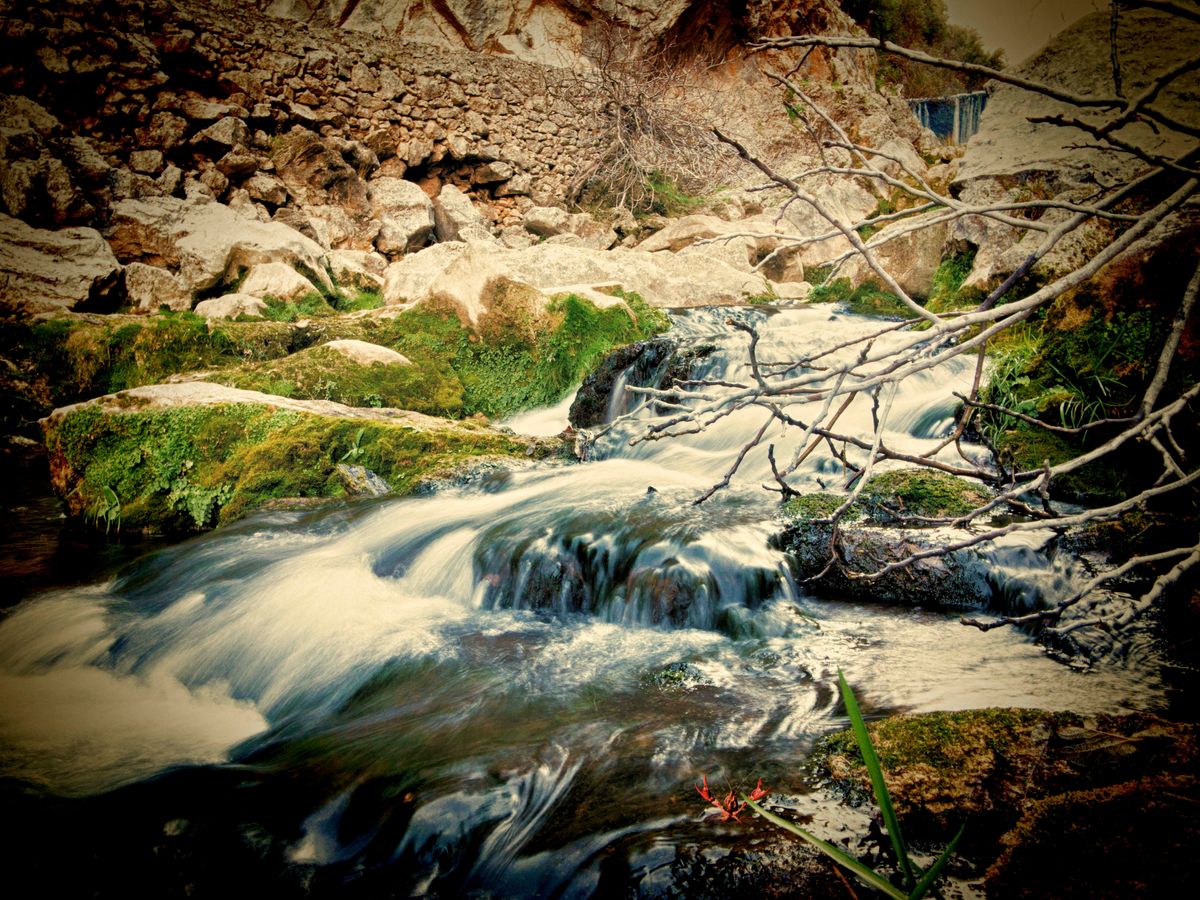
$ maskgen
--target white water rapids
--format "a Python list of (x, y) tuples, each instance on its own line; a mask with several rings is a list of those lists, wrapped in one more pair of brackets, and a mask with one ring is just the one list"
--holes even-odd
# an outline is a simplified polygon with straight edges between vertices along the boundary
[[(698, 508), (689, 502), (718, 478), (764, 414), (746, 409), (699, 436), (625, 447), (636, 423), (603, 439), (599, 462), (528, 467), (422, 497), (373, 501), (318, 512), (263, 514), (145, 558), (104, 584), (30, 597), (0, 621), (0, 766), (5, 777), (55, 795), (92, 795), (179, 766), (140, 792), (137, 815), (169, 823), (184, 815), (183, 787), (255, 809), (285, 781), (291, 806), (266, 839), (279, 866), (310, 866), (339, 885), (354, 872), (388, 872), (414, 892), (488, 887), (497, 896), (588, 895), (603, 883), (601, 859), (618, 850), (632, 871), (651, 865), (704, 811), (689, 789), (702, 773), (744, 783), (762, 775), (788, 783), (815, 737), (841, 725), (832, 682), (841, 666), (867, 708), (878, 712), (1018, 705), (1089, 712), (1159, 707), (1162, 687), (1133, 661), (1084, 674), (1064, 668), (1016, 630), (980, 634), (945, 613), (817, 599), (793, 584), (784, 555), (767, 544), (776, 524), (764, 452), (752, 457), (733, 488)], [(903, 384), (888, 424), (888, 442), (911, 450), (931, 447), (952, 425), (955, 391), (968, 386), (968, 362), (956, 362)], [(878, 323), (821, 310), (750, 314), (762, 330), (761, 358), (777, 359), (880, 327)], [(746, 336), (729, 331), (716, 311), (682, 315), (675, 330), (685, 341), (714, 343), (706, 377), (739, 378)], [(837, 482), (838, 464), (817, 454), (802, 475)], [(557, 431), (562, 406), (510, 424)], [(853, 431), (870, 422), (866, 402), (850, 409), (839, 425)], [(1049, 560), (1026, 562), (1050, 580), (1071, 577)], [(226, 770), (245, 780), (237, 792), (220, 780)], [(773, 438), (784, 459), (794, 435)]]

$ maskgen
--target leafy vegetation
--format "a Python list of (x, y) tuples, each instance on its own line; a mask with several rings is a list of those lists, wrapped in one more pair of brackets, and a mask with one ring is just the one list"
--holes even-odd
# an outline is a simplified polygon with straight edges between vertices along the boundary
[(321, 293), (313, 292), (302, 297), (298, 300), (283, 300), (270, 296), (263, 298), (267, 308), (264, 317), (272, 321), (283, 322), (294, 322), (300, 319), (335, 315), (336, 311)]

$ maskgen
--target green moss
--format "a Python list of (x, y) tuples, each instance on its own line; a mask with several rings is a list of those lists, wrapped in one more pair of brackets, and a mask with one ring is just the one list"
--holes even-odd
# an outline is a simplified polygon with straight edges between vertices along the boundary
[(805, 267), (804, 274), (804, 280), (815, 287), (823, 286), (832, 271), (832, 266), (828, 265)]
[(456, 417), (462, 415), (463, 397), (462, 385), (451, 372), (414, 365), (362, 364), (335, 350), (318, 345), (275, 361), (254, 363), (215, 373), (206, 380), (239, 388), (303, 399), (324, 399), (359, 407), (390, 407), (413, 410), (430, 414)]
[(83, 517), (116, 496), (123, 528), (151, 531), (190, 531), (231, 521), (273, 499), (288, 497), (336, 498), (344, 492), (335, 472), (338, 460), (357, 447), (357, 461), (381, 475), (400, 494), (411, 492), (422, 480), (447, 476), (465, 461), (483, 456), (526, 456), (531, 448), (540, 455), (553, 451), (554, 445), (505, 435), (469, 424), (424, 428), (403, 422), (329, 418), (253, 404), (231, 404), (115, 413), (88, 405), (51, 422), (46, 435), (56, 487), (63, 493), (72, 514)]
[(335, 315), (337, 311), (327, 302), (325, 297), (320, 293), (312, 292), (295, 301), (268, 296), (263, 299), (267, 308), (264, 317), (272, 321), (283, 322), (293, 322), (303, 318), (331, 316)]
[(986, 502), (989, 495), (982, 487), (947, 473), (925, 468), (910, 468), (873, 475), (864, 486), (859, 499), (874, 517), (886, 520), (893, 514), (890, 510), (900, 514), (933, 518), (946, 518), (964, 514)]
[(909, 317), (913, 313), (893, 294), (883, 290), (872, 280), (853, 288), (848, 278), (838, 278), (831, 281), (826, 281), (813, 289), (809, 296), (809, 302), (836, 302), (845, 303), (849, 311), (860, 315)]
[(333, 298), (333, 304), (338, 312), (351, 312), (376, 309), (384, 306), (382, 296), (378, 291), (360, 290), (352, 294), (340, 294)]
[[(800, 521), (828, 519), (844, 501), (844, 497), (828, 493), (816, 492), (790, 498), (783, 505), (784, 514), (791, 519)], [(842, 521), (854, 521), (862, 517), (862, 509), (856, 504), (846, 511)]]

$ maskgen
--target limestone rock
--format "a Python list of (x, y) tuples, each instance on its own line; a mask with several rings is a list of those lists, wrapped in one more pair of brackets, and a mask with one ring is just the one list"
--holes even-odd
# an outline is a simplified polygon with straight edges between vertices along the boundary
[[(928, 295), (932, 287), (933, 277), (941, 261), (950, 228), (944, 223), (902, 233), (916, 220), (907, 220), (887, 226), (873, 237), (866, 244), (881, 265), (910, 296), (923, 297)], [(836, 276), (848, 278), (854, 287), (868, 281), (874, 281), (883, 286), (878, 276), (861, 255), (856, 254), (837, 270)]]
[(267, 310), (266, 304), (261, 298), (243, 293), (233, 293), (202, 301), (195, 306), (194, 310), (196, 314), (208, 319), (235, 318), (243, 315), (251, 317), (263, 317)]
[(476, 242), (485, 242), (495, 240), (487, 221), (484, 216), (475, 206), (469, 197), (453, 185), (444, 184), (434, 202), (434, 212), (437, 225), (438, 237), (440, 241), (457, 240)]
[(245, 145), (249, 134), (248, 127), (245, 122), (238, 118), (228, 116), (195, 134), (191, 140), (191, 144), (200, 144), (207, 142), (231, 148)]
[(384, 365), (412, 365), (411, 361), (402, 354), (384, 346), (359, 340), (344, 339), (331, 341), (321, 346), (337, 352), (362, 365), (377, 363)]
[(258, 172), (247, 179), (243, 186), (248, 192), (252, 199), (277, 207), (286, 204), (288, 197), (288, 188), (281, 178), (266, 173)]
[(340, 153), (326, 146), (315, 133), (297, 128), (279, 140), (271, 156), (277, 174), (289, 191), (304, 206), (317, 206), (335, 204), (364, 214), (369, 208), (367, 188), (353, 168), (345, 162)]
[(375, 241), (375, 248), (385, 255), (404, 254), (418, 249), (427, 244), (434, 234), (435, 221), (432, 202), (422, 189), (414, 183), (396, 178), (383, 177), (370, 182), (370, 197), (372, 214), (380, 220), (380, 229)]
[(0, 303), (35, 311), (63, 308), (70, 309), (80, 305), (99, 306), (115, 302), (121, 266), (113, 252), (98, 231), (88, 228), (71, 228), (55, 231), (34, 228), (14, 218), (0, 214)]
[(184, 288), (193, 294), (212, 288), (241, 270), (264, 262), (282, 262), (311, 273), (321, 281), (321, 286), (331, 288), (322, 263), (324, 252), (320, 246), (296, 231), (278, 222), (264, 223), (248, 220), (222, 204), (162, 198), (142, 200), (127, 200), (116, 204), (107, 234), (116, 257), (127, 262), (139, 261), (175, 270)]
[(522, 221), (526, 230), (540, 237), (549, 237), (569, 232), (570, 215), (563, 209), (556, 207), (534, 207), (526, 211)]
[(89, 221), (95, 213), (95, 205), (80, 187), (88, 185), (96, 201), (96, 192), (102, 193), (108, 170), (103, 160), (94, 160), (95, 153), (85, 139), (71, 137), (54, 116), (37, 104), (23, 97), (0, 97), (0, 210), (36, 225), (59, 225)]
[(162, 305), (174, 310), (189, 310), (192, 305), (192, 296), (171, 272), (160, 267), (134, 262), (125, 267), (124, 274), (125, 291), (128, 302), (136, 311), (151, 313), (158, 311)]
[(284, 300), (296, 300), (316, 291), (315, 286), (306, 278), (284, 263), (272, 262), (255, 265), (249, 272), (239, 289), (239, 293), (262, 298), (271, 296)]
[(373, 252), (346, 250), (331, 250), (327, 257), (334, 280), (339, 287), (381, 292), (384, 284), (384, 273), (387, 267), (387, 259), (381, 255)]
[(348, 496), (357, 497), (372, 497), (383, 496), (391, 492), (392, 488), (386, 481), (374, 472), (362, 466), (338, 463), (336, 470), (340, 481)]
[(460, 277), (477, 286), (501, 277), (551, 295), (569, 290), (619, 286), (638, 292), (653, 306), (677, 307), (735, 304), (750, 296), (769, 292), (768, 282), (761, 275), (737, 270), (719, 260), (703, 256), (693, 258), (623, 249), (601, 251), (579, 246), (548, 243), (522, 249), (460, 243), (438, 244), (391, 264), (385, 276), (384, 299), (388, 305), (414, 302), (429, 295), (433, 286), (451, 281), (451, 276)]

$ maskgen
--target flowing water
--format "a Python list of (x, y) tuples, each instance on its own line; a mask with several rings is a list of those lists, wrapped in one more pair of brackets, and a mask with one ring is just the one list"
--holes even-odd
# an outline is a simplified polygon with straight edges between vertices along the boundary
[[(425, 497), (375, 500), (317, 512), (266, 513), (142, 558), (104, 583), (40, 593), (12, 609), (0, 625), (0, 787), (28, 828), (22, 865), (109, 894), (146, 883), (158, 893), (217, 892), (234, 871), (238, 890), (254, 885), (271, 895), (576, 896), (669, 891), (673, 861), (684, 846), (714, 846), (732, 834), (764, 834), (764, 825), (717, 826), (691, 788), (700, 777), (749, 788), (760, 775), (803, 811), (807, 789), (799, 768), (816, 737), (845, 725), (833, 691), (839, 666), (873, 713), (1013, 705), (1086, 711), (1160, 708), (1167, 702), (1151, 661), (1132, 658), (1084, 673), (1062, 667), (1016, 630), (982, 634), (935, 610), (854, 604), (811, 595), (794, 584), (786, 558), (767, 544), (776, 524), (763, 453), (752, 455), (733, 487), (697, 508), (691, 501), (718, 478), (763, 416), (748, 409), (697, 436), (628, 446), (638, 413), (599, 439), (592, 463), (528, 467)], [(914, 450), (931, 447), (952, 426), (954, 398), (971, 377), (966, 363), (954, 363), (902, 384), (888, 417), (889, 442)], [(878, 322), (813, 310), (739, 312), (762, 330), (761, 359), (779, 359), (879, 328)], [(701, 376), (742, 378), (745, 340), (710, 309), (677, 315), (674, 333), (684, 343), (711, 345)], [(1004, 557), (1048, 598), (1074, 581), (1071, 566), (1018, 545)], [(813, 484), (838, 480), (837, 460), (813, 455), (799, 480)], [(553, 433), (564, 425), (564, 405), (509, 424)], [(872, 412), (865, 401), (847, 411), (843, 427), (865, 426)], [(774, 434), (778, 455), (788, 456), (793, 435)]]

